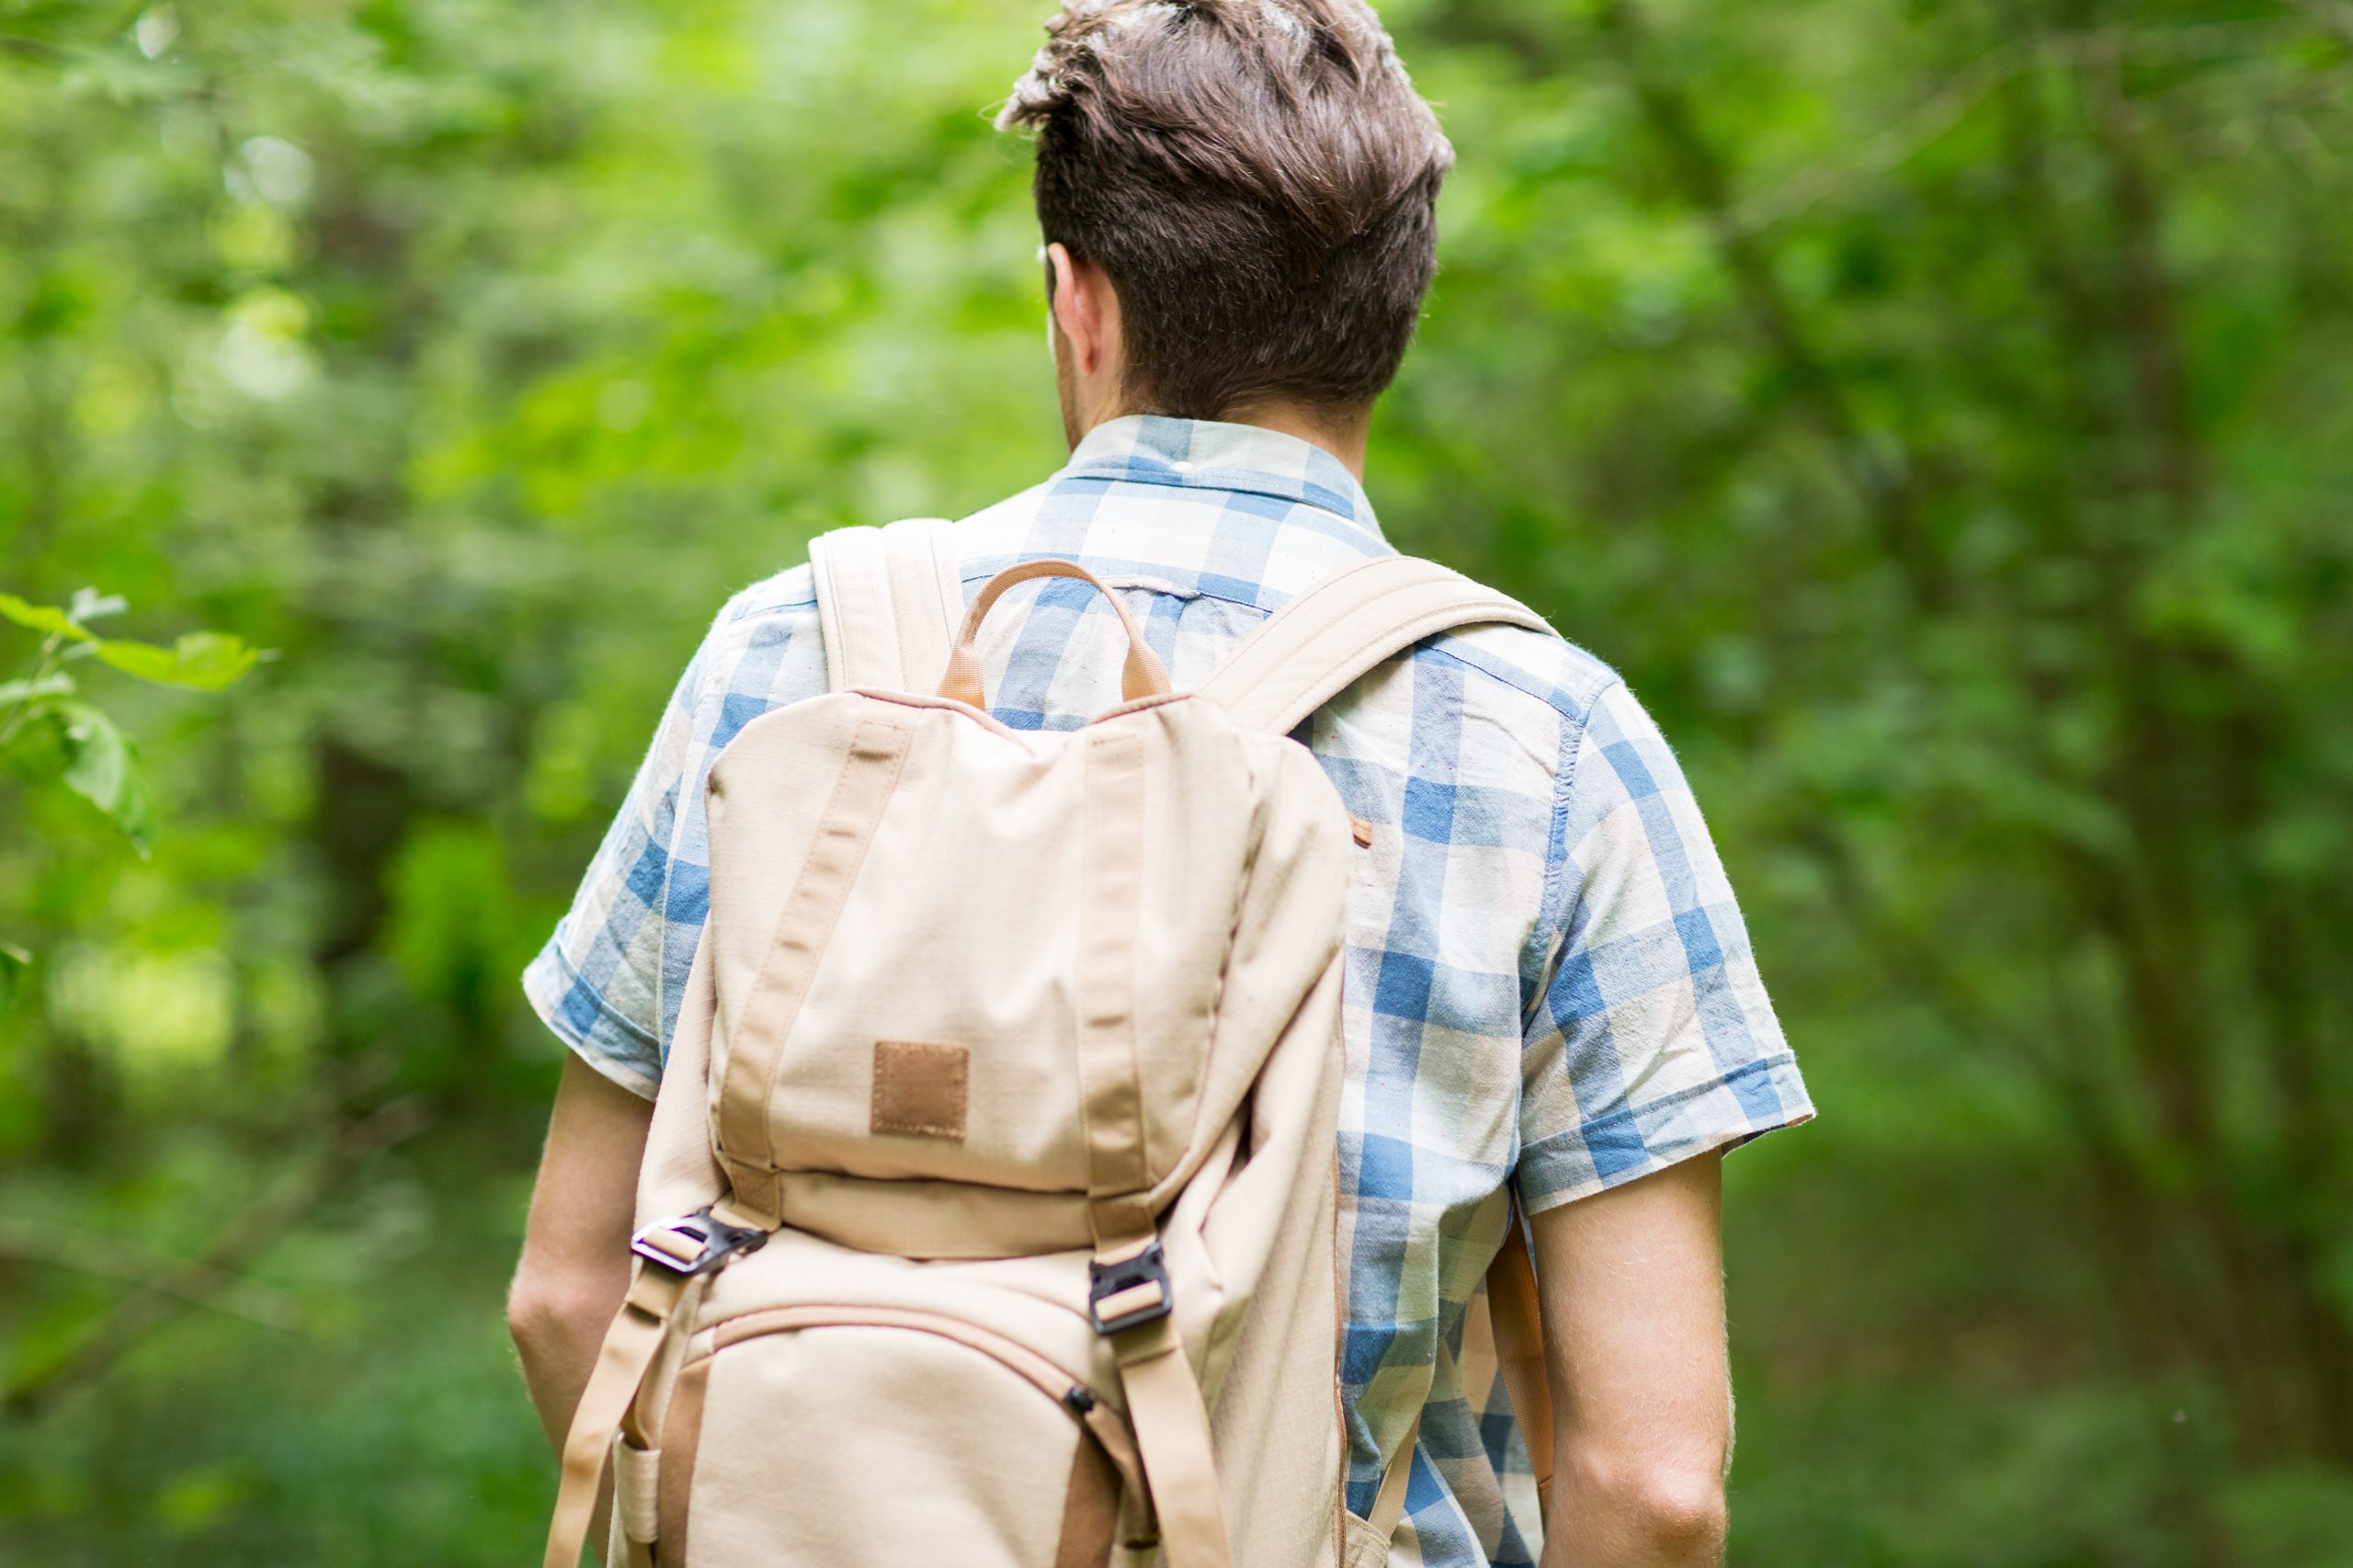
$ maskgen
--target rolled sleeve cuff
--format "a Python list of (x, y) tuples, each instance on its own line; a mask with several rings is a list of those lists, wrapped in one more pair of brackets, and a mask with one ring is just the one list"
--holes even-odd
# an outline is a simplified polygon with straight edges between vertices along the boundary
[(1741, 1145), (1768, 1131), (1810, 1120), (1816, 1114), (1792, 1054), (1785, 1051), (1744, 1064), (1713, 1080), (1654, 1099), (1620, 1108), (1522, 1147), (1516, 1180), (1524, 1208), (1532, 1214), (1622, 1185), (1699, 1155)]
[(617, 1011), (561, 951), (559, 931), (529, 965), (523, 975), (523, 987), (529, 1005), (550, 1029), (589, 1066), (608, 1079), (643, 1098), (654, 1099), (659, 1087), (660, 1043), (638, 1025)]

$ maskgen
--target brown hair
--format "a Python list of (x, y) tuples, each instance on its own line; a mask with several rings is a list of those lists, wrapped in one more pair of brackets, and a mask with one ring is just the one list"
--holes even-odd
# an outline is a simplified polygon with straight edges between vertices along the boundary
[(1435, 268), (1434, 200), (1453, 154), (1430, 108), (1415, 93), (1377, 18), (1358, 0), (1070, 0), (997, 121), (1038, 131), (1034, 195), (1044, 238), (1102, 267), (1120, 295), (1130, 401), (1144, 412), (1211, 419), (1267, 398), (1343, 411), (1369, 404), (1395, 375)]

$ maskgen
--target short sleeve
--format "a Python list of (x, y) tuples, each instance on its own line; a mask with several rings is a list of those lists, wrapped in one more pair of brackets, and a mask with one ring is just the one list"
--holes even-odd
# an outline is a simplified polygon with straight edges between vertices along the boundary
[(1813, 1105), (1766, 994), (1736, 902), (1689, 787), (1659, 731), (1623, 683), (1613, 683), (1593, 701), (1558, 801), (1552, 847), (1558, 883), (1556, 955), (1524, 1028), (1518, 1187), (1525, 1207), (1537, 1212), (1812, 1117)]
[(680, 798), (690, 765), (704, 672), (713, 659), (712, 640), (707, 640), (688, 665), (674, 691), (622, 806), (606, 833), (567, 914), (524, 974), (524, 991), (534, 1010), (567, 1045), (606, 1077), (649, 1098), (656, 1092), (663, 1052), (661, 994), (668, 888)]
[(688, 973), (709, 912), (708, 831), (702, 794), (711, 766), (734, 733), (763, 712), (824, 690), (824, 663), (810, 571), (802, 565), (756, 585), (728, 600), (675, 688), (643, 761), (565, 916), (524, 974), (524, 990), (535, 1011), (565, 1043), (605, 1076), (649, 1098), (655, 1093)]

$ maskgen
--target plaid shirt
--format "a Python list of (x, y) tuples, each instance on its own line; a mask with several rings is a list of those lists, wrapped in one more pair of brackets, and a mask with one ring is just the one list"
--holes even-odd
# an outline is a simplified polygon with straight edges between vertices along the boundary
[[(1740, 915), (1691, 793), (1656, 727), (1609, 668), (1555, 637), (1494, 626), (1432, 640), (1363, 678), (1302, 730), (1351, 812), (1374, 827), (1352, 891), (1344, 1028), (1348, 1069), (1342, 1113), (1340, 1245), (1348, 1264), (1343, 1370), (1350, 1508), (1363, 1514), (1417, 1406), (1424, 1412), (1394, 1562), (1460, 1567), (1531, 1563), (1540, 1547), (1533, 1482), (1493, 1369), (1463, 1357), (1463, 1314), (1506, 1231), (1508, 1186), (1536, 1212), (1810, 1117), (1813, 1108), (1759, 981)], [(1120, 592), (1180, 688), (1197, 684), (1271, 611), (1317, 580), (1387, 550), (1363, 491), (1339, 462), (1306, 442), (1250, 426), (1131, 416), (1096, 428), (1052, 479), (956, 525), (967, 596), (1006, 565), (1044, 556), (1079, 561)], [(756, 585), (730, 600), (680, 682), (647, 758), (571, 910), (525, 977), (536, 1010), (591, 1066), (640, 1094), (652, 1095), (709, 903), (704, 781), (718, 752), (753, 718), (826, 687), (812, 580), (804, 566)], [(1120, 634), (1107, 607), (1084, 584), (1051, 579), (1015, 591), (983, 633), (994, 712), (1013, 727), (1070, 729), (1116, 699)]]

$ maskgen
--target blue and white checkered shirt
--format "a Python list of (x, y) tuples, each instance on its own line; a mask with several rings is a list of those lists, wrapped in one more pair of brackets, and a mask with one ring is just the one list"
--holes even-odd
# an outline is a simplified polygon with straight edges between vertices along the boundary
[[(1344, 1369), (1351, 1509), (1363, 1514), (1417, 1406), (1424, 1414), (1394, 1562), (1464, 1567), (1531, 1563), (1540, 1545), (1533, 1483), (1491, 1363), (1465, 1356), (1462, 1316), (1506, 1230), (1507, 1184), (1537, 1212), (1809, 1117), (1813, 1108), (1757, 976), (1740, 914), (1692, 795), (1661, 734), (1619, 677), (1575, 646), (1526, 630), (1493, 627), (1438, 638), (1381, 666), (1322, 710), (1302, 733), (1373, 840), (1355, 862), (1345, 1016), (1348, 1074), (1342, 1112), (1340, 1246), (1348, 1262)], [(1268, 614), (1313, 583), (1388, 548), (1362, 490), (1340, 462), (1307, 443), (1257, 427), (1132, 416), (1097, 427), (1053, 478), (955, 526), (967, 596), (1006, 565), (1042, 556), (1076, 560), (1119, 590), (1180, 687), (1198, 684)], [(652, 1095), (709, 903), (705, 778), (719, 750), (753, 718), (826, 687), (811, 574), (803, 566), (756, 585), (729, 601), (680, 682), (644, 764), (572, 908), (524, 980), (536, 1010), (591, 1066), (638, 1093)], [(1118, 699), (1120, 634), (1107, 607), (1085, 585), (1051, 578), (1014, 591), (983, 633), (994, 712), (1012, 727), (1072, 728)]]

